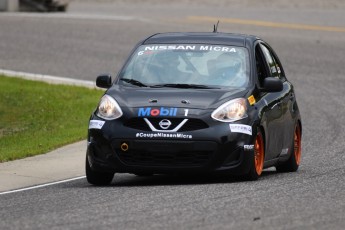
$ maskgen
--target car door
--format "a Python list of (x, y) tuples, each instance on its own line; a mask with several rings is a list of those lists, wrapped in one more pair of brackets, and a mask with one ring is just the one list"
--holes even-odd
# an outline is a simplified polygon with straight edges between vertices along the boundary
[[(259, 97), (262, 102), (266, 105), (262, 115), (265, 122), (266, 134), (265, 132), (266, 142), (266, 152), (265, 161), (270, 160), (276, 158), (281, 154), (284, 144), (283, 145), (284, 139), (284, 113), (283, 106), (286, 91), (288, 87), (284, 84), (284, 89), (280, 92), (273, 92), (268, 93), (264, 92), (261, 92)], [(263, 79), (267, 77), (276, 77), (279, 71), (276, 66), (273, 58), (268, 47), (261, 42), (258, 42), (255, 48), (255, 54), (257, 66), (258, 77), (259, 87), (262, 86)]]
[(283, 135), (282, 150), (280, 154), (280, 156), (285, 155), (288, 153), (291, 147), (294, 133), (295, 123), (293, 116), (294, 112), (294, 104), (296, 100), (292, 84), (286, 79), (285, 73), (280, 61), (278, 57), (275, 53), (273, 49), (269, 47), (269, 50), (273, 60), (276, 66), (277, 71), (275, 77), (277, 77), (283, 81), (283, 87), (284, 85), (282, 102), (281, 107), (282, 105), (283, 121), (284, 119), (283, 128)]

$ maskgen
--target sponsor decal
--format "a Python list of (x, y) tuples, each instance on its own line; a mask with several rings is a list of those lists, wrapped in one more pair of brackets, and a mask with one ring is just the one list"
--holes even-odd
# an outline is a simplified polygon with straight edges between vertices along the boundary
[(218, 46), (211, 46), (205, 45), (207, 46), (200, 46), (200, 50), (213, 51), (229, 52), (233, 52), (235, 53), (237, 52), (235, 48), (226, 47)]
[(195, 51), (210, 51), (229, 52), (235, 53), (237, 52), (236, 48), (232, 47), (221, 46), (207, 45), (154, 45), (152, 46), (146, 46), (143, 50), (138, 52), (138, 56), (140, 56), (146, 54), (153, 54), (151, 53), (155, 51), (172, 50), (176, 50)]
[(105, 121), (97, 120), (90, 120), (89, 125), (89, 129), (102, 129), (103, 125), (104, 125)]
[(248, 135), (252, 135), (252, 127), (248, 125), (238, 124), (229, 124), (231, 132), (236, 133), (243, 133)]
[(150, 50), (150, 51), (159, 50), (196, 50), (196, 46), (194, 45), (158, 45), (154, 46), (147, 46), (145, 47), (145, 51)]
[(192, 139), (192, 135), (188, 135), (180, 133), (167, 133), (159, 132), (157, 133), (136, 133), (136, 137), (139, 138), (162, 138), (179, 139)]
[(249, 98), (248, 96), (248, 101), (250, 105), (252, 105), (256, 103), (256, 101), (253, 95), (252, 94)]
[(153, 117), (160, 116), (176, 116), (177, 114), (177, 108), (164, 108), (166, 107), (156, 108), (147, 107), (145, 108), (139, 108), (138, 113), (138, 117), (142, 117), (153, 116)]
[(250, 151), (254, 149), (254, 145), (244, 145), (244, 150), (246, 151)]
[(287, 155), (288, 154), (288, 150), (290, 149), (286, 148), (284, 150), (283, 148), (280, 154), (280, 156)]

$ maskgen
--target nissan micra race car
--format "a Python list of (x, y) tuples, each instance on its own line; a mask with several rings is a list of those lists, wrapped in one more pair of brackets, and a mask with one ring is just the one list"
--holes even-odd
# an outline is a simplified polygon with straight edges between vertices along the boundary
[(105, 185), (111, 183), (115, 173), (131, 173), (139, 175), (168, 174), (223, 173), (240, 176), (249, 180), (257, 180), (265, 168), (275, 166), (278, 171), (297, 171), (301, 160), (301, 147), (302, 125), (293, 85), (288, 81), (281, 63), (272, 48), (261, 39), (255, 36), (214, 32), (216, 33), (163, 33), (153, 35), (138, 43), (113, 82), (111, 75), (100, 75), (95, 82), (98, 87), (107, 88), (96, 109), (92, 114), (89, 123), (86, 159), (86, 176), (89, 183), (96, 185)]

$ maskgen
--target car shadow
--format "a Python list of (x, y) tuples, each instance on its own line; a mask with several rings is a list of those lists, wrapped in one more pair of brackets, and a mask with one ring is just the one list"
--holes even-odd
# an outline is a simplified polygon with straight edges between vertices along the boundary
[(143, 186), (164, 186), (171, 185), (169, 186), (180, 185), (188, 185), (207, 184), (228, 183), (241, 182), (241, 180), (233, 177), (229, 177), (214, 175), (187, 175), (189, 176), (183, 175), (164, 175), (142, 176), (131, 175), (124, 178), (119, 178), (115, 177), (111, 185), (109, 186), (120, 187)]
[[(164, 186), (171, 185), (169, 186), (182, 185), (192, 185), (213, 184), (236, 183), (251, 183), (256, 182), (247, 180), (242, 176), (234, 176), (214, 174), (209, 175), (204, 174), (188, 175), (161, 175), (143, 176), (139, 176), (131, 174), (127, 174), (123, 175), (119, 174), (116, 174), (111, 184), (107, 186), (114, 187), (118, 187), (151, 186)], [(267, 179), (279, 173), (275, 171), (264, 171), (258, 181)]]
[[(257, 181), (251, 181), (246, 179), (241, 176), (234, 176), (219, 174), (207, 174), (185, 175), (180, 174), (174, 175), (161, 175), (143, 176), (139, 176), (132, 174), (125, 173), (121, 174), (121, 173), (116, 174), (111, 184), (104, 186), (95, 186), (90, 184), (84, 179), (83, 183), (73, 184), (72, 187), (88, 188), (92, 188), (121, 187), (138, 187), (161, 186), (167, 186), (190, 185), (219, 184), (236, 183), (266, 183), (265, 180), (280, 180), (286, 176), (285, 174), (290, 174), (278, 172), (273, 168), (265, 169)], [(303, 173), (303, 170), (299, 170), (299, 173)]]

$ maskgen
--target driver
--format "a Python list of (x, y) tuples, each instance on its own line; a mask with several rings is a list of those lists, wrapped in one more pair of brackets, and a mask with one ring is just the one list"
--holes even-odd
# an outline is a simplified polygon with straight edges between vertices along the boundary
[(185, 83), (187, 77), (185, 73), (179, 70), (180, 60), (179, 54), (178, 52), (170, 51), (162, 51), (158, 53), (157, 53), (152, 61), (153, 61), (156, 75), (159, 77), (159, 81), (162, 83)]
[(246, 84), (247, 80), (244, 73), (243, 74), (242, 59), (238, 53), (223, 53), (215, 59), (208, 61), (208, 68), (210, 80), (210, 83), (217, 85), (240, 87)]

